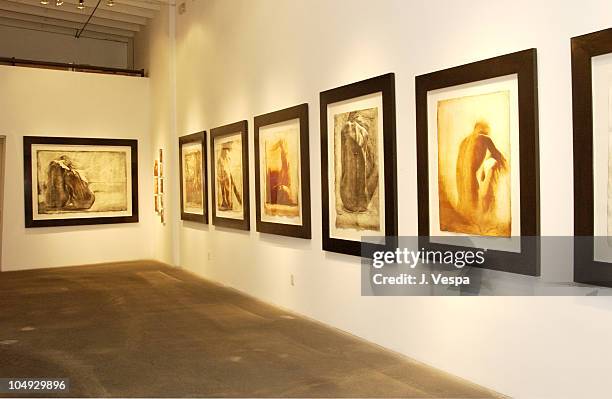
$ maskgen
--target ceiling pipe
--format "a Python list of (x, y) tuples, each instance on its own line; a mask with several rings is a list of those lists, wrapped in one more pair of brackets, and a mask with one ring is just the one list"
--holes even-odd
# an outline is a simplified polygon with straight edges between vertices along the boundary
[(98, 8), (101, 2), (101, 0), (98, 0), (97, 4), (96, 5), (91, 14), (81, 29), (77, 32), (75, 37), (78, 39), (79, 38), (80, 38), (83, 32), (89, 23), (94, 14)]

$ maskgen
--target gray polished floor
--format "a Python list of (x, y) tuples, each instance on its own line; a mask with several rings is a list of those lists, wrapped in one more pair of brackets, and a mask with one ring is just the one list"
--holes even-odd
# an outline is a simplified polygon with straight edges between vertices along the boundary
[(179, 269), (152, 262), (127, 263), (5, 273), (0, 274), (0, 377), (69, 377), (71, 386), (68, 396), (94, 397), (186, 397), (400, 397), (489, 398), (501, 395), (385, 350), (338, 331), (262, 303), (231, 290), (217, 286)]

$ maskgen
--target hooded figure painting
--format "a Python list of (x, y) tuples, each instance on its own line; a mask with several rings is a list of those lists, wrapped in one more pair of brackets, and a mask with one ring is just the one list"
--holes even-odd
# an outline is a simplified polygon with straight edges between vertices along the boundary
[(486, 236), (507, 237), (511, 236), (510, 145), (509, 92), (505, 91), (450, 99), (438, 102), (437, 109), (438, 121), (438, 174), (440, 231)]
[(530, 275), (539, 275), (540, 260), (539, 233), (539, 197), (537, 75), (537, 49), (527, 49), (520, 51), (428, 73), (415, 77), (416, 107), (416, 132), (418, 231), (420, 247), (443, 251), (483, 249), (487, 251), (486, 260), (477, 267), (500, 271)]
[(335, 158), (336, 219), (335, 224), (337, 228), (349, 228), (357, 230), (380, 230), (379, 205), (379, 182), (378, 135), (377, 131), (378, 123), (378, 107), (336, 114), (334, 118), (335, 126), (335, 152), (340, 156)]
[(395, 113), (395, 74), (388, 73), (321, 92), (321, 150), (322, 156), (323, 250), (371, 258), (374, 248), (383, 248), (397, 233), (397, 183)]

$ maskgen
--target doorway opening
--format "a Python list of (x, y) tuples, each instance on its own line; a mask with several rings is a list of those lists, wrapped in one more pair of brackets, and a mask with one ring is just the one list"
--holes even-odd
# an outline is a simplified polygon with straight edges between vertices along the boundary
[(0, 136), (0, 273), (2, 270), (2, 239), (3, 225), (4, 195), (5, 173), (5, 156), (6, 136)]

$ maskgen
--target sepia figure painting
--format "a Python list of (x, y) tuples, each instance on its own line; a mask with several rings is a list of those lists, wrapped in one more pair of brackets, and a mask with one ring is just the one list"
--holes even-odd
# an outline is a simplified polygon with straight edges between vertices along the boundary
[(182, 161), (183, 180), (182, 184), (183, 194), (183, 206), (184, 212), (204, 215), (204, 201), (203, 166), (203, 147), (201, 143), (193, 142), (182, 145)]
[(483, 236), (510, 237), (512, 218), (511, 212), (510, 107), (510, 95), (509, 90), (449, 99), (437, 102), (439, 222), (441, 231)]
[(260, 147), (262, 151), (262, 165), (260, 165), (262, 186), (261, 198), (263, 198), (261, 210), (262, 220), (301, 224), (300, 152), (299, 145), (299, 123), (295, 121), (288, 125), (284, 124), (281, 128), (265, 127), (260, 129)]
[(242, 138), (241, 133), (235, 133), (215, 139), (214, 146), (215, 178), (216, 190), (215, 204), (217, 216), (236, 219), (243, 219), (243, 190), (242, 179), (243, 175), (242, 152)]
[(128, 153), (120, 150), (95, 151), (74, 149), (67, 150), (53, 149), (35, 149), (33, 154), (36, 170), (37, 192), (35, 208), (38, 215), (51, 215), (81, 213), (90, 214), (128, 212), (130, 194), (128, 184)]
[(371, 257), (373, 248), (383, 248), (392, 237), (397, 236), (397, 214), (395, 102), (395, 74), (389, 73), (320, 92), (322, 173), (322, 226), (323, 238), (322, 246), (324, 250), (350, 255)]
[(359, 231), (381, 231), (379, 183), (379, 166), (380, 162), (379, 157), (379, 109), (375, 107), (334, 114), (334, 181), (336, 218), (334, 222), (337, 229), (351, 229)]

